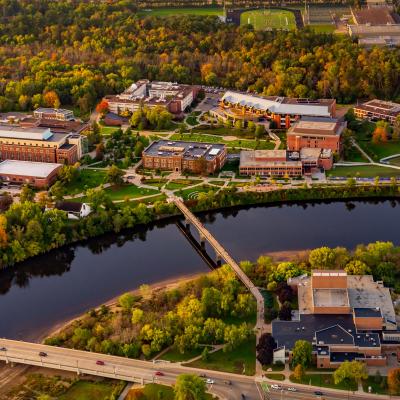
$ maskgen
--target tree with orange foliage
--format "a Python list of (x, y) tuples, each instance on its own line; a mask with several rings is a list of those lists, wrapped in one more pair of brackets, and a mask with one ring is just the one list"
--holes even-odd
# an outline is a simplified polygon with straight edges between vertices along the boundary
[(387, 381), (390, 395), (391, 394), (399, 394), (400, 392), (400, 368), (394, 368), (396, 369), (392, 369), (388, 372)]
[(8, 242), (8, 236), (6, 231), (7, 221), (6, 217), (4, 215), (0, 215), (0, 248), (5, 248)]
[(104, 99), (96, 106), (96, 110), (98, 113), (103, 115), (108, 112), (109, 108), (109, 103), (105, 100)]
[(373, 133), (372, 141), (374, 144), (383, 143), (387, 142), (388, 138), (389, 126), (387, 122), (383, 121), (378, 121), (376, 125), (376, 127)]
[(58, 108), (60, 107), (60, 101), (58, 95), (55, 91), (48, 91), (43, 95), (43, 99), (45, 104), (47, 107)]

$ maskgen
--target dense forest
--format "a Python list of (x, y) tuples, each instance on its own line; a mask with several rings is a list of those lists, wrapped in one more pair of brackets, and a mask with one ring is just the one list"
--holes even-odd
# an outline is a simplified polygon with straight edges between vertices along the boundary
[(237, 27), (220, 22), (217, 17), (205, 16), (139, 17), (134, 2), (126, 0), (112, 3), (100, 2), (33, 0), (0, 0), (0, 111), (23, 110), (47, 104), (47, 92), (56, 92), (62, 105), (72, 105), (84, 113), (89, 112), (104, 94), (120, 92), (133, 81), (142, 78), (214, 85), (255, 91), (269, 95), (282, 95), (304, 97), (335, 97), (339, 102), (348, 103), (359, 98), (376, 97), (400, 100), (400, 49), (374, 49), (370, 51), (361, 48), (348, 37), (342, 35), (316, 34), (310, 30), (286, 32), (255, 32), (251, 26)]

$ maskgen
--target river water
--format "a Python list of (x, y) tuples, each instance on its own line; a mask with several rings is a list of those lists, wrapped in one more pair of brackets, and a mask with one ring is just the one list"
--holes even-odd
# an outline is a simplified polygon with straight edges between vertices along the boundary
[[(37, 338), (56, 325), (129, 290), (135, 289), (144, 283), (149, 284), (186, 275), (210, 270), (186, 240), (175, 224), (174, 219), (148, 227), (127, 231), (117, 235), (111, 234), (57, 250), (0, 272), (0, 337), (30, 340)], [(389, 240), (400, 245), (400, 201), (355, 201), (351, 202), (339, 202), (253, 207), (206, 214), (199, 216), (205, 225), (237, 260), (249, 259), (254, 261), (260, 254), (308, 249), (326, 245), (353, 248), (360, 243), (367, 243), (378, 240)]]

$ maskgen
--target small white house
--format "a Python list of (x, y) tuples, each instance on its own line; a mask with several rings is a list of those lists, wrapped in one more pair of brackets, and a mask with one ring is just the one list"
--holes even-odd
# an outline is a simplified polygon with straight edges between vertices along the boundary
[(69, 201), (71, 202), (65, 201), (61, 201), (56, 203), (55, 208), (59, 210), (65, 211), (67, 214), (69, 219), (74, 219), (76, 220), (88, 216), (91, 212), (92, 211), (90, 206), (86, 203), (75, 202)]

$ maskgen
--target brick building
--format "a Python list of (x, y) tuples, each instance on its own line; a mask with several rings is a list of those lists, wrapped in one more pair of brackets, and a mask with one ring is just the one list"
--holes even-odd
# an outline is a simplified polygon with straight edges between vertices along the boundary
[(34, 118), (41, 119), (49, 119), (61, 121), (67, 121), (74, 120), (74, 115), (73, 111), (65, 109), (45, 108), (40, 107), (35, 110), (33, 114)]
[(297, 318), (291, 321), (284, 321), (276, 320), (272, 322), (272, 334), (278, 345), (276, 352), (277, 356), (281, 358), (283, 352), (286, 361), (291, 359), (291, 351), (298, 339), (308, 340), (313, 346), (313, 356), (318, 368), (336, 368), (345, 360), (358, 360), (372, 366), (384, 366), (387, 362), (386, 352), (398, 351), (400, 344), (400, 333), (398, 329), (394, 308), (391, 298), (389, 289), (384, 287), (381, 282), (375, 282), (371, 275), (347, 275), (345, 271), (339, 270), (314, 270), (311, 277), (306, 275), (288, 280), (288, 284), (297, 290), (299, 308)]
[(0, 163), (0, 177), (3, 182), (17, 184), (28, 184), (36, 188), (46, 188), (56, 181), (59, 169), (63, 166), (61, 164), (53, 163), (36, 162), (13, 160), (5, 160)]
[(222, 144), (189, 142), (181, 141), (175, 141), (159, 140), (152, 143), (143, 151), (142, 160), (144, 168), (164, 170), (169, 170), (178, 172), (185, 171), (196, 173), (213, 173), (223, 167), (225, 163), (227, 155), (226, 146)]
[[(13, 160), (30, 161), (67, 164), (74, 164), (78, 159), (78, 145), (73, 143), (74, 139), (67, 134), (59, 133), (53, 133), (50, 128), (25, 128), (20, 126), (10, 125), (0, 125), (0, 160), (12, 159)], [(76, 141), (80, 141), (79, 137)]]
[(287, 133), (287, 149), (291, 151), (299, 151), (303, 148), (310, 148), (329, 149), (335, 153), (340, 153), (341, 149), (341, 135), (346, 127), (346, 123), (337, 119), (327, 118), (313, 118), (305, 117), (292, 126), (290, 128)]
[(139, 80), (119, 95), (114, 95), (104, 96), (109, 105), (109, 111), (116, 114), (128, 111), (132, 113), (143, 106), (151, 107), (161, 106), (165, 108), (174, 115), (181, 115), (192, 103), (197, 96), (200, 89), (198, 86), (185, 85), (169, 82), (151, 82), (147, 80)]
[(392, 125), (400, 114), (400, 104), (392, 102), (375, 99), (360, 104), (357, 104), (354, 108), (354, 112), (356, 117), (360, 119), (365, 119), (371, 121), (375, 121), (382, 120), (387, 121)]
[[(277, 128), (289, 128), (291, 124), (306, 116), (331, 118), (335, 116), (336, 110), (336, 99), (320, 99), (314, 100), (303, 98), (293, 98), (274, 96), (265, 97), (256, 95), (231, 91), (227, 91), (222, 98), (218, 110), (215, 115), (218, 117), (225, 115), (223, 119), (259, 122), (265, 119), (275, 122)], [(213, 116), (213, 110), (209, 111)]]

